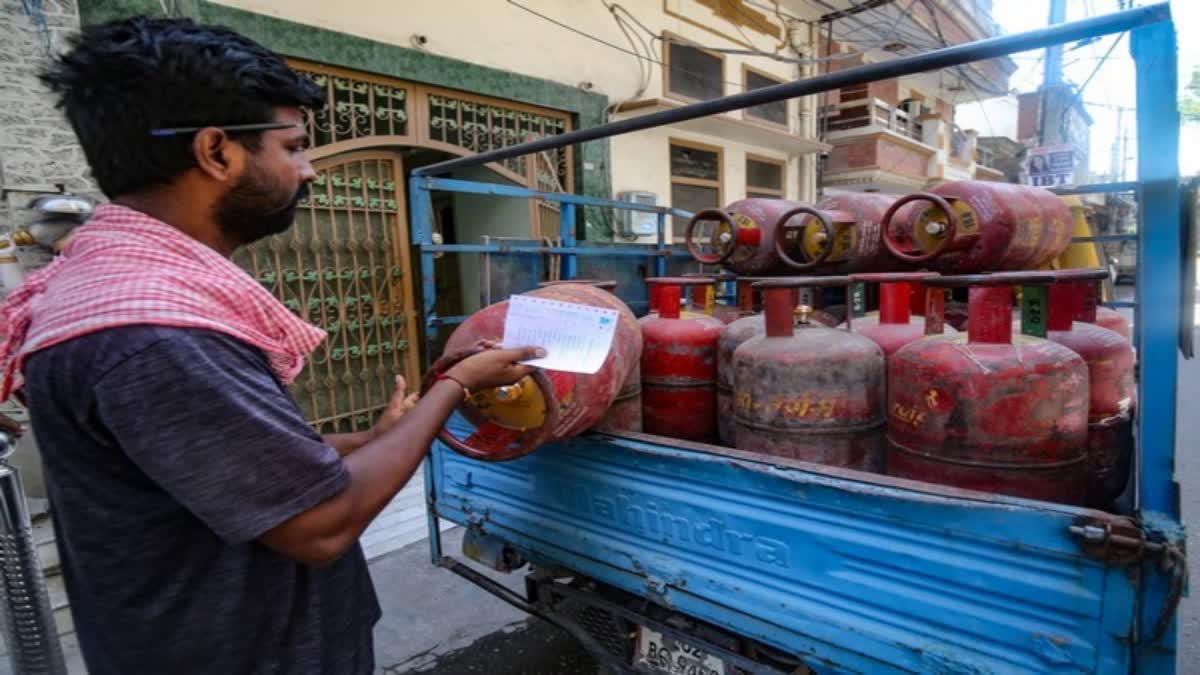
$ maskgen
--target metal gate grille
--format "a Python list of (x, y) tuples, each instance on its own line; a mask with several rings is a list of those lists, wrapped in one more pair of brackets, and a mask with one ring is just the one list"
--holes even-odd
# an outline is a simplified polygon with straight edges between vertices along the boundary
[[(310, 143), (313, 149), (341, 143), (359, 150), (370, 145), (409, 145), (443, 150), (455, 154), (474, 154), (572, 130), (572, 116), (562, 111), (460, 91), (440, 88), (373, 74), (289, 58), (289, 66), (326, 90), (326, 105), (308, 116)], [(539, 154), (533, 163), (526, 157), (513, 158), (491, 166), (506, 177), (539, 190), (572, 192), (574, 188), (574, 168), (573, 149), (569, 146)]]
[(393, 154), (378, 152), (364, 152), (332, 158), (316, 166), (318, 175), (309, 199), (302, 203), (294, 226), (283, 234), (268, 238), (240, 251), (234, 259), (276, 295), (283, 303), (308, 321), (330, 333), (292, 388), (306, 418), (322, 433), (367, 430), (389, 399), (396, 374), (403, 374), (413, 388), (419, 384), (417, 328), (400, 164)]

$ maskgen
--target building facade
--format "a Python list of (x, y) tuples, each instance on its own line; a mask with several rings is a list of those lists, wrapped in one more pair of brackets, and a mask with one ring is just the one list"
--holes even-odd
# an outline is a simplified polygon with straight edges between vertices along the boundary
[[(859, 191), (902, 193), (923, 189), (947, 180), (1003, 180), (1003, 173), (979, 160), (976, 129), (962, 128), (955, 122), (955, 107), (961, 103), (977, 102), (1005, 94), (1016, 64), (1005, 58), (947, 70), (847, 87), (827, 94), (821, 108), (822, 138), (833, 146), (823, 167), (821, 183), (824, 192)], [(962, 2), (930, 4), (914, 3), (922, 8), (910, 13), (911, 30), (894, 34), (894, 41), (855, 57), (830, 61), (827, 69), (835, 71), (939, 46), (994, 37), (998, 31), (990, 16), (990, 3)], [(852, 50), (835, 39), (826, 53), (835, 56)], [(844, 23), (855, 18), (851, 16), (836, 19)]]
[(1017, 140), (1029, 148), (1051, 145), (1070, 145), (1075, 157), (1074, 185), (1088, 184), (1090, 175), (1090, 130), (1093, 120), (1082, 103), (1076, 89), (1067, 83), (1041, 87), (1038, 91), (1022, 93), (1018, 98)]

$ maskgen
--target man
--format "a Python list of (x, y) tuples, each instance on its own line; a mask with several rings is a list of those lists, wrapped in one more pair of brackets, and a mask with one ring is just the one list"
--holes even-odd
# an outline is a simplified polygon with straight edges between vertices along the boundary
[(23, 434), (23, 428), (21, 424), (6, 415), (0, 413), (0, 431), (8, 434), (15, 439), (20, 438)]
[(541, 349), (500, 350), (491, 345), (451, 369), (417, 402), (405, 396), (402, 380), (387, 411), (371, 431), (323, 437), (311, 431), (285, 389), (325, 334), (295, 316), (228, 259), (238, 247), (287, 229), (314, 173), (306, 157), (301, 107), (321, 104), (321, 90), (289, 69), (279, 57), (236, 33), (183, 20), (137, 18), (86, 29), (42, 79), (57, 93), (101, 189), (112, 200), (75, 233), (60, 257), (10, 295), (0, 311), (6, 333), (0, 356), (5, 375), (3, 396), (19, 390), (27, 402), (43, 456), (65, 578), (82, 650), (91, 675), (143, 673), (372, 673), (372, 627), (381, 614), (357, 538), (411, 477), (440, 427), (468, 390), (516, 382), (531, 370), (518, 362), (542, 355)]

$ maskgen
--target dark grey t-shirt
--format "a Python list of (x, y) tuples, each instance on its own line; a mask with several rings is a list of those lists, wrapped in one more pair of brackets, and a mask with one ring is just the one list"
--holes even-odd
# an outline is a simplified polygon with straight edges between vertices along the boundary
[(276, 380), (261, 351), (226, 336), (207, 331), (148, 326), (133, 326), (100, 331), (34, 354), (26, 364), (26, 391), (32, 422), (43, 457), (65, 581), (81, 646), (91, 675), (218, 673), (357, 674), (373, 671), (372, 629), (381, 614), (361, 548), (357, 545), (334, 563), (316, 568), (287, 559), (255, 541), (261, 534), (340, 491), (349, 479), (343, 462), (304, 421), (296, 404)]

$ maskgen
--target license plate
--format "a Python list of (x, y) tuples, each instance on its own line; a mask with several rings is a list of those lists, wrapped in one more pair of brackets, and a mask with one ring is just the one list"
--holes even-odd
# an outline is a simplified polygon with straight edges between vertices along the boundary
[(635, 666), (655, 672), (667, 673), (671, 675), (726, 675), (726, 667), (722, 660), (693, 645), (666, 637), (650, 628), (640, 627), (635, 658)]

